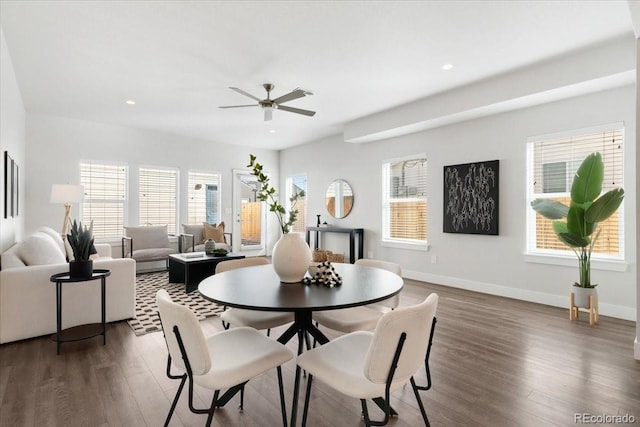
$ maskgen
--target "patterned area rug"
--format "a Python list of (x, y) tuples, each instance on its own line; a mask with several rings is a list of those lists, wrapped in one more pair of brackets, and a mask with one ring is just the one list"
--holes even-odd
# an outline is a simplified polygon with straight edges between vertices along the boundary
[(138, 274), (136, 278), (136, 317), (127, 321), (137, 336), (161, 330), (161, 325), (159, 320), (155, 298), (157, 290), (162, 289), (167, 290), (173, 301), (187, 306), (195, 313), (198, 320), (203, 320), (206, 318), (215, 316), (222, 312), (224, 308), (206, 300), (196, 291), (186, 294), (184, 284), (173, 283), (169, 283), (167, 270), (160, 272), (155, 272)]

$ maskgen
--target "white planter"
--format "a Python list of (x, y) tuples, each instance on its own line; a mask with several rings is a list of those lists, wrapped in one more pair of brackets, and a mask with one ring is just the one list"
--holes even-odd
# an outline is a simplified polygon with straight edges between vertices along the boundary
[(571, 286), (571, 290), (574, 294), (574, 302), (575, 306), (582, 308), (589, 308), (590, 306), (589, 302), (589, 298), (592, 294), (595, 297), (594, 300), (597, 298), (597, 288), (584, 288), (575, 286)]
[(299, 233), (289, 233), (283, 235), (274, 246), (272, 254), (272, 264), (281, 281), (285, 283), (294, 283), (302, 281), (309, 266), (311, 259), (311, 251), (305, 240), (304, 241)]

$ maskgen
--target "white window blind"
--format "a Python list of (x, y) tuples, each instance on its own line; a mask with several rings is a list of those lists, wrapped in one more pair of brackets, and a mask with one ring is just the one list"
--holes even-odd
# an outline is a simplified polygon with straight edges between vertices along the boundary
[(139, 221), (141, 225), (167, 225), (168, 234), (176, 234), (177, 212), (177, 187), (178, 171), (174, 169), (148, 168), (139, 168)]
[(123, 164), (110, 164), (87, 162), (80, 162), (80, 182), (84, 187), (85, 199), (82, 205), (82, 222), (87, 225), (93, 220), (93, 231), (95, 239), (117, 238), (122, 236), (127, 200), (127, 187), (128, 167)]
[(391, 161), (383, 164), (383, 240), (413, 244), (426, 244), (428, 223), (427, 212), (427, 164), (426, 155), (420, 155), (404, 159)]
[(220, 175), (212, 173), (190, 171), (188, 174), (188, 224), (197, 224), (205, 222), (212, 224), (218, 224), (221, 218), (220, 205)]
[(306, 232), (307, 204), (307, 175), (295, 175), (294, 176), (288, 177), (286, 181), (286, 204), (287, 216), (292, 207), (289, 199), (295, 194), (301, 191), (305, 191), (305, 196), (299, 198), (296, 203), (294, 209), (298, 210), (297, 218), (290, 231), (297, 232)]
[[(624, 132), (622, 125), (613, 125), (594, 131), (577, 131), (574, 135), (542, 138), (530, 138), (528, 145), (528, 173), (529, 177), (528, 194), (528, 251), (542, 253), (574, 254), (571, 250), (559, 241), (552, 228), (552, 221), (532, 212), (530, 202), (537, 198), (546, 198), (556, 200), (569, 206), (571, 186), (575, 173), (582, 162), (590, 153), (600, 152), (604, 163), (604, 172), (603, 193), (615, 188), (624, 188), (623, 142)], [(622, 258), (624, 254), (623, 249), (623, 228), (621, 208), (607, 220), (598, 224), (600, 234), (591, 256)]]

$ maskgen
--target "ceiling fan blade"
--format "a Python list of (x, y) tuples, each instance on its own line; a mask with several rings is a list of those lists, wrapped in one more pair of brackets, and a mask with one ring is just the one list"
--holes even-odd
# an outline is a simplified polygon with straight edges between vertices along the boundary
[(260, 99), (253, 95), (238, 88), (234, 87), (228, 87), (231, 89), (237, 92), (253, 99), (257, 101), (261, 101)]
[(274, 103), (278, 104), (286, 102), (306, 96), (306, 92), (300, 89), (297, 89), (287, 94), (281, 96), (273, 100)]
[(269, 108), (264, 108), (264, 121), (271, 121), (272, 119), (272, 113), (273, 109)]
[(286, 106), (278, 105), (278, 110), (282, 110), (290, 112), (304, 115), (309, 116), (313, 116), (317, 113), (314, 111), (307, 110), (296, 108)]
[(218, 108), (232, 108), (249, 107), (254, 107), (260, 105), (258, 104), (250, 104), (246, 105), (241, 105), (225, 106), (221, 106)]

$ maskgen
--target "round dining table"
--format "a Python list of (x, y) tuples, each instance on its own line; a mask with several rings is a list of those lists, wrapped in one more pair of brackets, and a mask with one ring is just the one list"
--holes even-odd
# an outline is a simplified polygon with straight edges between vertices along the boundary
[[(281, 283), (271, 264), (234, 269), (216, 274), (201, 281), (198, 287), (199, 293), (206, 299), (221, 305), (252, 310), (293, 312), (295, 321), (279, 336), (278, 341), (284, 344), (297, 335), (298, 339), (298, 355), (303, 351), (303, 344), (308, 334), (321, 344), (328, 342), (328, 338), (313, 324), (312, 315), (314, 311), (334, 310), (365, 305), (385, 300), (399, 293), (403, 286), (403, 278), (386, 270), (353, 264), (334, 263), (333, 267), (342, 280), (342, 285), (330, 287), (322, 285), (298, 283)], [(299, 390), (300, 368), (296, 366), (296, 374), (291, 422), (295, 425)], [(230, 389), (217, 403), (222, 407), (243, 385), (239, 385), (234, 389)]]

